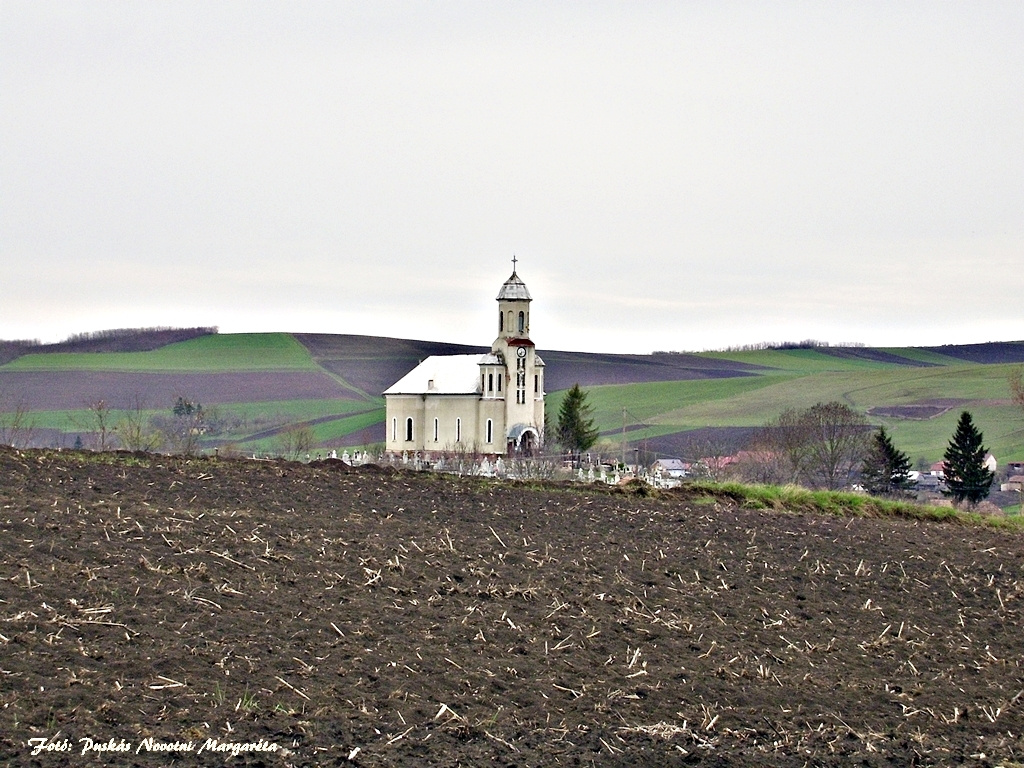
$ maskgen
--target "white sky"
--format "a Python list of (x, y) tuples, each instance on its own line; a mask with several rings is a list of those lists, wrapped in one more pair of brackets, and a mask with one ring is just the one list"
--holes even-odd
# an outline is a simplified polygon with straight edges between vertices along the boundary
[(882, 345), (1024, 340), (1024, 2), (1010, 2), (377, 2), (0, 2), (0, 338), (60, 339), (72, 333), (118, 327), (217, 325), (224, 332), (280, 330), (370, 334), (489, 345), (496, 333), (494, 299), (517, 254), (520, 273), (533, 294), (532, 337), (542, 349), (649, 352), (811, 338)]

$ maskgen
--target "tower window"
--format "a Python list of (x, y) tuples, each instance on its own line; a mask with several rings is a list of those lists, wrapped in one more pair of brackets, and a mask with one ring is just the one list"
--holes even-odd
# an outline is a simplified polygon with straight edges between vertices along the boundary
[(406, 419), (406, 427), (405, 431), (406, 433), (405, 440), (411, 442), (413, 439), (413, 419), (410, 417)]
[(520, 311), (518, 315), (518, 332), (522, 333), (525, 329), (525, 312)]
[(539, 389), (539, 375), (535, 374), (534, 379), (534, 390), (535, 394), (538, 394), (540, 390)]
[(500, 373), (497, 378), (497, 391), (500, 393), (502, 390), (502, 376)]
[(504, 332), (504, 313), (499, 309), (499, 333)]
[(489, 373), (491, 374), (488, 374), (488, 384), (487, 391), (492, 392), (494, 388), (493, 383), (493, 377), (494, 379), (493, 373)]

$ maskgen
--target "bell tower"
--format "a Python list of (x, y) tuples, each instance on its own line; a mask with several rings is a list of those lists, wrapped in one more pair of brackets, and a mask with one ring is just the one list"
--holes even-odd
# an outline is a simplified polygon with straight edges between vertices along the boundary
[(532, 298), (525, 284), (516, 272), (517, 259), (513, 257), (513, 272), (501, 287), (497, 299), (499, 305), (498, 334), (492, 346), (492, 352), (500, 357), (504, 370), (505, 423), (507, 432), (507, 453), (531, 453), (540, 445), (543, 434), (544, 413), (543, 408), (543, 362), (536, 353), (535, 346), (530, 339), (530, 306)]
[[(529, 340), (529, 321), (530, 305), (532, 298), (524, 282), (518, 277), (515, 266), (517, 259), (513, 256), (513, 272), (509, 279), (504, 283), (498, 295), (497, 300), (499, 304), (498, 335), (495, 345), (503, 340), (512, 339), (520, 339)], [(495, 348), (495, 352), (500, 351)]]

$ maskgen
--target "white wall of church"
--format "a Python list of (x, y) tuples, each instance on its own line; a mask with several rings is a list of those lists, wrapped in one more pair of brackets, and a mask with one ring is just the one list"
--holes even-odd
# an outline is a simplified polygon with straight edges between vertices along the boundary
[[(500, 399), (481, 399), (475, 394), (461, 395), (390, 395), (388, 399), (385, 450), (392, 452), (424, 452), (435, 453), (465, 451), (493, 454), (505, 452), (505, 440), (504, 401)], [(490, 442), (488, 442), (488, 420), (490, 420)], [(411, 418), (411, 440), (408, 434)]]

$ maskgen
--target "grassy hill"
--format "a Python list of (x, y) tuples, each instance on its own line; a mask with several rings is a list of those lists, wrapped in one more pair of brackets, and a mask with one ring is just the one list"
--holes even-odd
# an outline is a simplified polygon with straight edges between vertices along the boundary
[[(102, 400), (110, 410), (111, 424), (131, 408), (148, 416), (166, 414), (178, 397), (200, 403), (216, 417), (217, 429), (204, 437), (203, 448), (231, 445), (244, 452), (277, 451), (283, 432), (297, 425), (312, 429), (318, 451), (382, 442), (384, 405), (380, 392), (429, 355), (483, 352), (485, 347), (362, 336), (314, 334), (180, 334), (164, 329), (41, 346), (4, 344), (6, 362), (0, 366), (0, 439), (44, 447), (94, 444), (97, 427), (91, 405)], [(938, 461), (962, 409), (969, 409), (985, 435), (986, 443), (1001, 462), (1024, 459), (1024, 414), (1010, 402), (1007, 378), (1013, 366), (1024, 363), (1024, 342), (919, 348), (807, 348), (685, 354), (619, 355), (540, 350), (547, 366), (549, 413), (556, 413), (565, 389), (577, 381), (587, 389), (602, 436), (601, 448), (614, 453), (642, 444), (653, 454), (683, 455), (711, 438), (739, 448), (752, 430), (789, 408), (804, 408), (821, 401), (838, 400), (867, 414), (872, 423), (886, 425), (899, 446), (915, 460)]]

